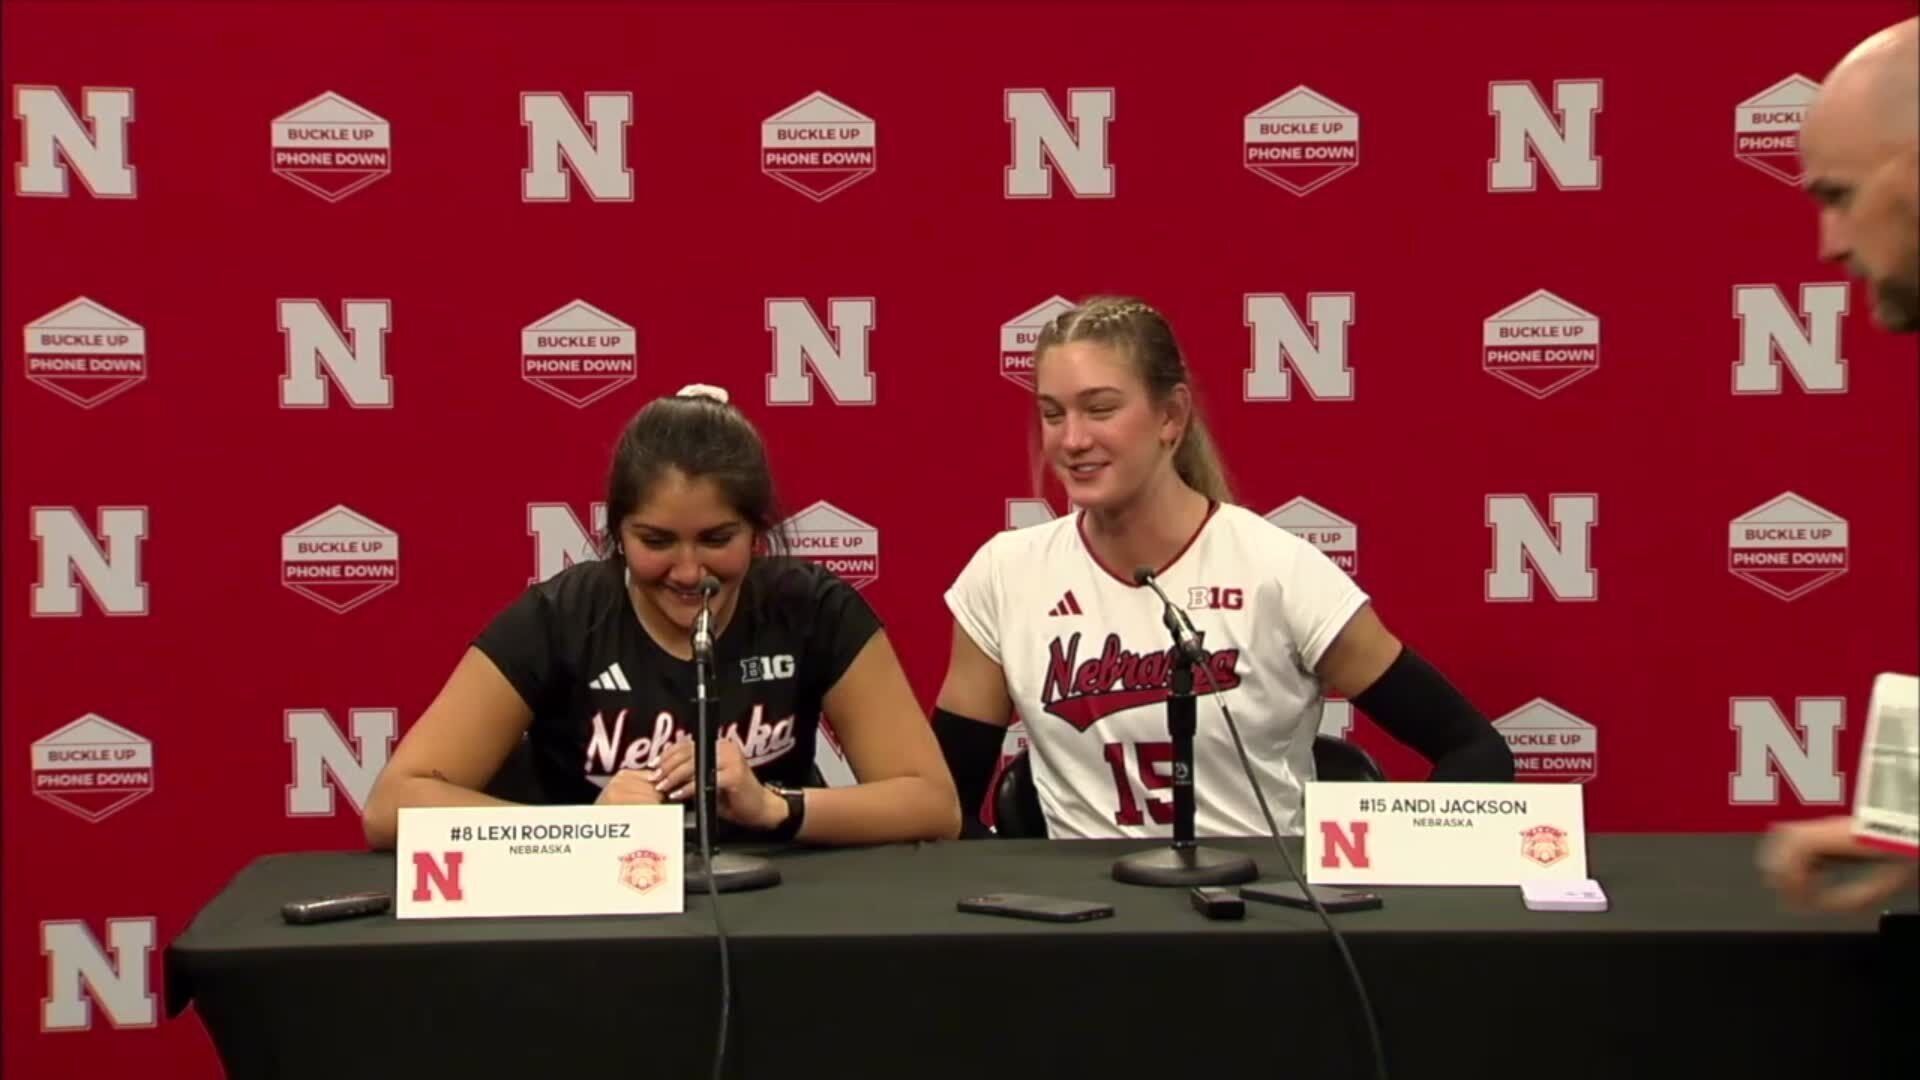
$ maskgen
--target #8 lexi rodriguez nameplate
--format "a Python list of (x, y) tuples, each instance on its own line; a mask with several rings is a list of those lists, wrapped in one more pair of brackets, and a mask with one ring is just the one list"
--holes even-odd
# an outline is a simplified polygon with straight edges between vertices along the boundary
[(1576, 881), (1588, 879), (1582, 785), (1558, 783), (1390, 783), (1310, 781), (1305, 792), (1307, 879), (1312, 884), (1448, 885), (1490, 886), (1522, 884), (1531, 881)]
[(676, 805), (614, 806), (401, 808), (396, 856), (395, 911), (397, 919), (682, 913), (684, 909), (683, 807)]

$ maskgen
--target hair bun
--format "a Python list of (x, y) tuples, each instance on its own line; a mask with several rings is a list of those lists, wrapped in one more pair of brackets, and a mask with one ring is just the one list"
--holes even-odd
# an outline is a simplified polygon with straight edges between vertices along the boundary
[(723, 388), (706, 384), (695, 383), (684, 386), (677, 392), (676, 396), (687, 397), (706, 397), (723, 404), (729, 404), (729, 396), (727, 391)]

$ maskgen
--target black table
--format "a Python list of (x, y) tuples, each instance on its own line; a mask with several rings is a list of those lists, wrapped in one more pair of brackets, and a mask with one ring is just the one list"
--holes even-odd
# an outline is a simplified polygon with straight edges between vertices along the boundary
[[(1314, 912), (1251, 903), (1244, 922), (1209, 922), (1190, 909), (1184, 890), (1136, 888), (1111, 881), (1110, 862), (1140, 843), (979, 840), (930, 845), (781, 853), (782, 887), (721, 897), (735, 984), (729, 1076), (927, 1078), (1370, 1077), (1371, 1062), (1356, 1000), (1337, 953)], [(1395, 1079), (1896, 1076), (1893, 1047), (1910, 1048), (1915, 956), (1871, 916), (1800, 916), (1782, 912), (1753, 870), (1753, 836), (1593, 836), (1590, 868), (1613, 900), (1607, 914), (1529, 913), (1515, 888), (1382, 889), (1384, 909), (1336, 916), (1372, 997)], [(392, 915), (305, 927), (284, 925), (277, 910), (289, 898), (392, 886), (391, 855), (311, 853), (262, 857), (240, 873), (166, 950), (168, 1015), (197, 1008), (232, 1078), (695, 1078), (709, 1075), (718, 1020), (719, 960), (707, 896), (690, 895), (686, 915), (633, 918), (397, 921)], [(956, 913), (958, 897), (999, 889), (1107, 900), (1114, 918), (1064, 926)], [(1210, 843), (1254, 855), (1266, 880), (1287, 875), (1270, 841)]]

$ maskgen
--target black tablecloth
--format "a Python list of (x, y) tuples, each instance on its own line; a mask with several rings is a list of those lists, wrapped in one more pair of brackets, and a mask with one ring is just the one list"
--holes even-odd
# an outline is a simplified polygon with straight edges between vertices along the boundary
[[(781, 887), (721, 896), (735, 987), (730, 1077), (1199, 1077), (1212, 1075), (1367, 1078), (1372, 1067), (1355, 994), (1315, 913), (1253, 903), (1244, 922), (1208, 922), (1191, 909), (1184, 890), (1131, 887), (1110, 880), (1110, 861), (1141, 844), (987, 840), (779, 854)], [(1528, 912), (1516, 888), (1382, 889), (1383, 910), (1336, 915), (1374, 1003), (1394, 1078), (1828, 1077), (1894, 1075), (1893, 1049), (1912, 1046), (1911, 987), (1920, 971), (1910, 944), (1897, 954), (1875, 917), (1785, 914), (1754, 872), (1752, 836), (1594, 836), (1589, 865), (1613, 901), (1607, 914)], [(623, 918), (398, 920), (388, 915), (314, 926), (286, 926), (278, 908), (287, 899), (393, 886), (393, 857), (359, 852), (265, 856), (244, 869), (166, 950), (168, 1013), (197, 1008), (232, 1078), (706, 1077), (718, 1024), (719, 958), (707, 896), (689, 895), (686, 915)], [(1115, 917), (1059, 926), (955, 912), (957, 898), (989, 891), (1020, 891), (1108, 901)], [(1255, 856), (1267, 881), (1287, 876), (1271, 841), (1215, 844)]]

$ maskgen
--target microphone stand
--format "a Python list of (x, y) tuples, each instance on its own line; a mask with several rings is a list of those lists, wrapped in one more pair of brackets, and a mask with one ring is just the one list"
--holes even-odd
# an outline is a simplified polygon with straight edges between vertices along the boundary
[(1174, 640), (1169, 693), (1166, 704), (1169, 731), (1173, 747), (1171, 784), (1174, 816), (1172, 846), (1141, 852), (1119, 859), (1111, 867), (1116, 881), (1145, 886), (1193, 886), (1238, 884), (1254, 880), (1258, 875), (1256, 863), (1246, 855), (1198, 846), (1195, 837), (1195, 797), (1192, 741), (1197, 728), (1196, 701), (1193, 691), (1194, 664), (1205, 662), (1205, 655), (1190, 627), (1184, 635), (1174, 609), (1149, 572), (1136, 571), (1136, 581), (1151, 586), (1164, 603), (1163, 620)]
[(684, 880), (686, 890), (724, 893), (766, 888), (781, 883), (779, 870), (765, 858), (712, 851), (709, 832), (716, 815), (717, 789), (716, 776), (717, 734), (709, 712), (709, 690), (713, 668), (710, 601), (719, 581), (708, 575), (701, 583), (702, 609), (696, 620), (693, 638), (696, 674), (696, 762), (699, 847), (687, 853)]

